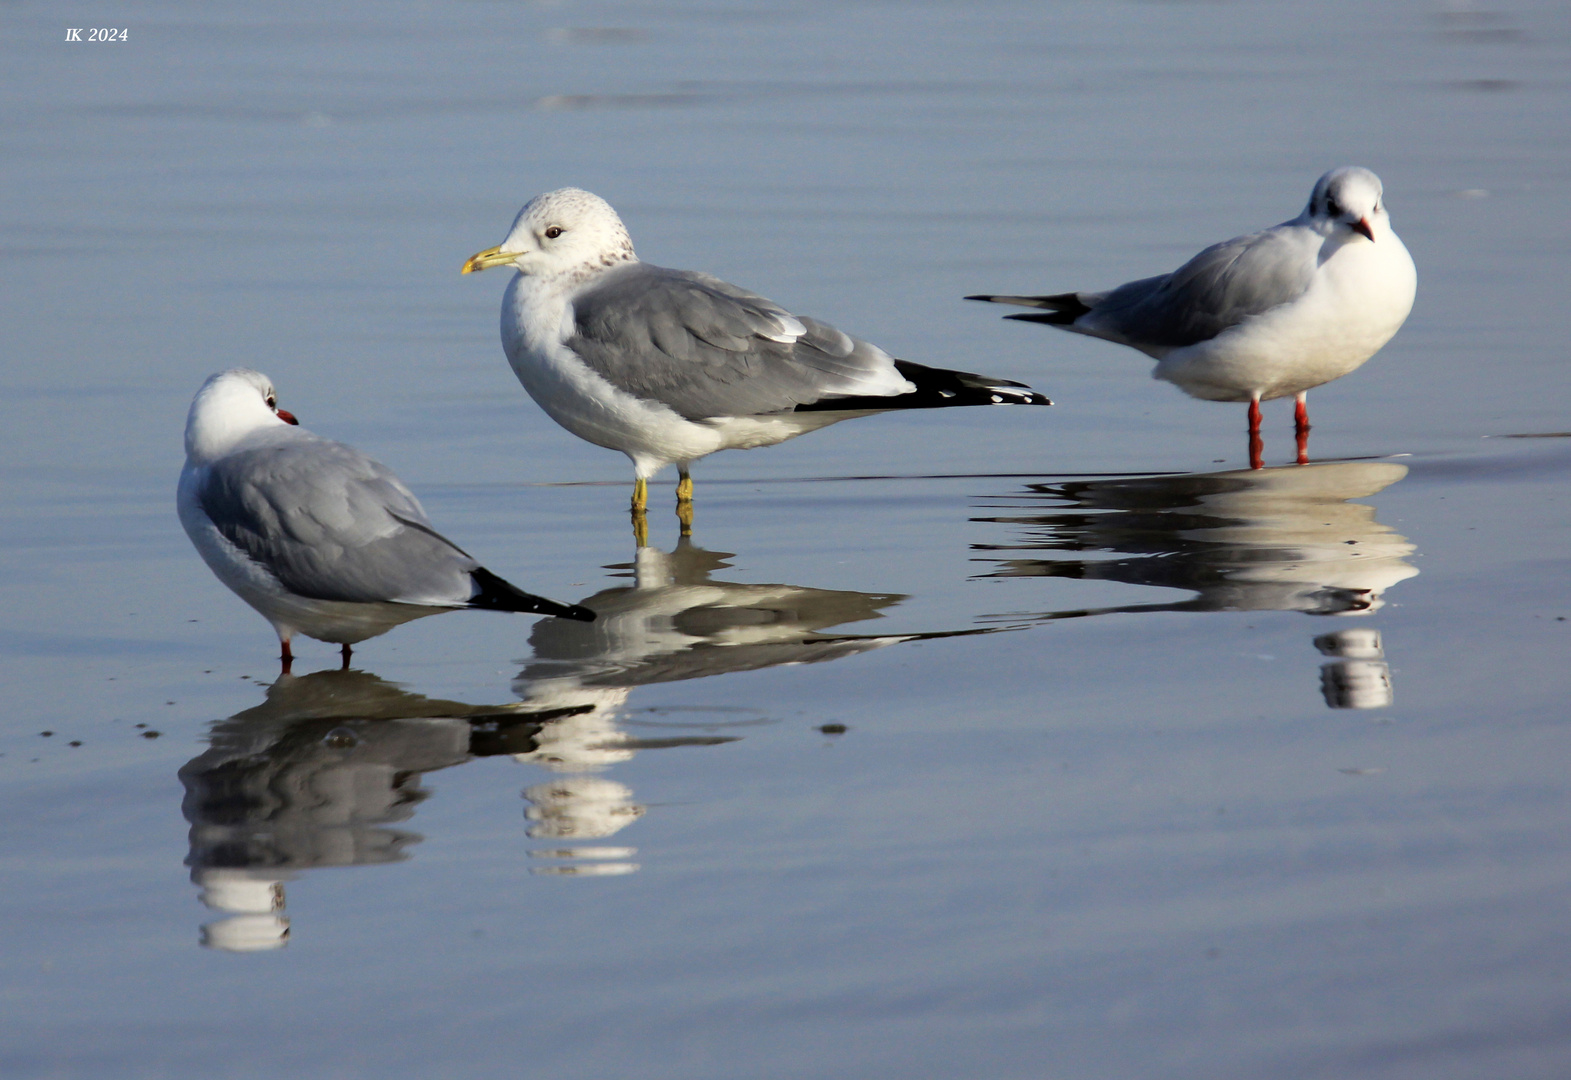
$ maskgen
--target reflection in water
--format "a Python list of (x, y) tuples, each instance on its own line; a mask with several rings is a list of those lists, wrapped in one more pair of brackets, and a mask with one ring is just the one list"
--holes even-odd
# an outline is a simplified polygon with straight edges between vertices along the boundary
[[(1419, 572), (1405, 559), (1416, 549), (1406, 538), (1376, 521), (1374, 507), (1349, 500), (1371, 497), (1406, 476), (1407, 467), (1389, 462), (1331, 462), (1270, 469), (1030, 485), (1027, 494), (1009, 498), (1006, 505), (1046, 504), (1047, 512), (977, 519), (1026, 527), (1025, 538), (1011, 545), (976, 545), (978, 551), (1030, 552), (1032, 557), (998, 556), (992, 577), (1049, 577), (1107, 581), (1188, 590), (1195, 596), (1179, 601), (1039, 613), (1042, 620), (1121, 612), (1287, 610), (1319, 615), (1366, 615), (1382, 607), (1385, 590)], [(1334, 708), (1375, 708), (1391, 704), (1392, 689), (1377, 630), (1331, 633), (1315, 640), (1322, 652), (1344, 658), (1321, 669), (1326, 703)]]
[[(832, 627), (876, 618), (905, 597), (774, 584), (746, 584), (712, 580), (711, 574), (729, 566), (731, 555), (697, 548), (685, 536), (670, 553), (650, 546), (639, 546), (633, 563), (610, 567), (632, 578), (632, 585), (606, 589), (585, 600), (598, 614), (596, 622), (568, 626), (563, 620), (544, 620), (533, 627), (530, 640), (534, 654), (514, 683), (514, 691), (533, 709), (578, 710), (543, 731), (535, 750), (517, 756), (563, 775), (526, 790), (532, 838), (607, 838), (645, 812), (625, 786), (592, 774), (645, 748), (731, 741), (734, 737), (714, 733), (765, 721), (761, 716), (698, 722), (705, 735), (669, 734), (671, 721), (630, 718), (626, 703), (634, 687), (793, 664), (818, 663), (914, 639), (955, 636), (949, 633), (872, 636), (824, 633)], [(541, 872), (606, 873), (627, 868), (603, 861)], [(539, 857), (594, 858), (596, 846), (533, 852)], [(630, 734), (627, 726), (663, 732), (655, 737)]]
[(205, 904), (229, 916), (204, 927), (203, 944), (235, 952), (281, 947), (287, 939), (283, 884), (302, 870), (316, 867), (365, 865), (400, 861), (420, 836), (390, 826), (408, 819), (428, 793), (420, 786), (421, 775), (488, 754), (512, 752), (529, 745), (545, 718), (516, 705), (482, 707), (424, 698), (360, 671), (324, 671), (301, 677), (283, 676), (267, 690), (265, 703), (214, 725), (208, 750), (183, 766), (179, 774), (186, 791), (182, 809), (191, 826), (189, 864)]
[[(284, 885), (304, 869), (391, 863), (407, 858), (420, 835), (400, 828), (429, 793), (421, 786), (423, 774), (502, 753), (549, 770), (551, 778), (525, 788), (527, 834), (550, 845), (530, 851), (545, 875), (605, 876), (635, 872), (636, 848), (601, 844), (646, 813), (629, 786), (598, 773), (644, 750), (732, 743), (740, 727), (769, 722), (759, 710), (743, 709), (627, 710), (633, 687), (790, 664), (826, 661), (900, 642), (953, 634), (832, 635), (829, 627), (878, 617), (902, 596), (712, 581), (728, 556), (699, 549), (684, 539), (672, 553), (642, 547), (629, 567), (634, 584), (597, 593), (601, 619), (564, 634), (561, 619), (537, 623), (530, 640), (535, 652), (513, 686), (523, 700), (489, 707), (427, 698), (360, 671), (326, 671), (278, 679), (261, 705), (214, 724), (208, 749), (179, 770), (186, 792), (182, 809), (191, 826), (189, 864), (204, 903), (225, 916), (203, 927), (203, 945), (230, 951), (257, 951), (284, 946), (289, 934)], [(665, 718), (675, 711), (690, 719), (688, 724)]]
[(1027, 526), (1027, 540), (1011, 545), (977, 545), (979, 551), (1110, 552), (1123, 556), (1114, 559), (1002, 558), (994, 577), (1057, 577), (1106, 580), (1190, 590), (1198, 595), (1186, 601), (1117, 609), (1191, 611), (1293, 610), (1316, 614), (1366, 613), (1379, 608), (1384, 590), (1419, 572), (1404, 560), (1415, 546), (1374, 519), (1374, 507), (1348, 500), (1370, 497), (1406, 476), (1406, 466), (1382, 462), (1340, 462), (1243, 471), (1030, 485), (1030, 494), (1012, 501), (1048, 502), (1051, 513), (977, 519)]
[(1322, 692), (1328, 707), (1340, 709), (1374, 709), (1387, 707), (1393, 703), (1393, 693), (1388, 664), (1384, 662), (1383, 644), (1380, 632), (1374, 628), (1362, 627), (1329, 633), (1316, 638), (1314, 644), (1323, 655), (1344, 658), (1321, 666)]

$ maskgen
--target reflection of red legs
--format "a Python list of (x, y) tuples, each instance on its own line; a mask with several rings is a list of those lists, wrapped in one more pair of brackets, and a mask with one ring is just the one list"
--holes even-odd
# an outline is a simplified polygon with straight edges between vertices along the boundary
[(1310, 429), (1306, 400), (1307, 392), (1300, 392), (1296, 395), (1295, 418), (1295, 430), (1297, 445), (1297, 464), (1308, 464), (1308, 437)]
[(1249, 421), (1249, 457), (1251, 469), (1263, 469), (1263, 442), (1260, 431), (1262, 417), (1258, 394), (1250, 398), (1248, 415)]
[(342, 659), (341, 670), (349, 671), (352, 649), (350, 644), (346, 643), (341, 646), (341, 655)]
[(292, 662), (293, 658), (290, 643), (288, 639), (281, 639), (281, 668), (280, 675), (287, 675), (291, 673)]

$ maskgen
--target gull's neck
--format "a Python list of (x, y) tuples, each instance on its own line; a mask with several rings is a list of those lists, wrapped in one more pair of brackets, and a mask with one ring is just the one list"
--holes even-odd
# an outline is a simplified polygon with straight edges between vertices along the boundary
[(626, 246), (605, 252), (595, 259), (590, 260), (570, 269), (558, 272), (550, 278), (554, 288), (564, 294), (578, 291), (607, 273), (620, 268), (637, 264), (639, 261), (629, 242)]
[[(573, 298), (607, 274), (640, 262), (629, 250), (624, 257), (587, 263), (549, 275), (518, 273), (509, 285), (508, 301), (504, 305), (504, 337), (515, 332), (528, 347), (536, 350), (549, 349), (573, 336)], [(509, 328), (508, 310), (515, 313), (518, 322)]]

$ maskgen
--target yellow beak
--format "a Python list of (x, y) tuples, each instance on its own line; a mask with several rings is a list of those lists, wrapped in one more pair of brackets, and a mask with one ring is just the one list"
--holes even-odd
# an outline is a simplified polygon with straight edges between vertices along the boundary
[(461, 270), (461, 274), (467, 274), (487, 269), (492, 267), (511, 264), (517, 258), (519, 253), (502, 253), (499, 246), (478, 252), (469, 258), (464, 264)]

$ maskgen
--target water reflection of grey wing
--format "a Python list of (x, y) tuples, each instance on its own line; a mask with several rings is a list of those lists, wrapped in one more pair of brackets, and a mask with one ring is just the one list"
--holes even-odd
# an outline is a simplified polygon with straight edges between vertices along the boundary
[[(1008, 506), (1048, 503), (1047, 512), (977, 519), (1024, 526), (1025, 538), (1012, 544), (976, 545), (979, 551), (1033, 553), (1029, 556), (999, 556), (992, 577), (1051, 577), (1103, 580), (1188, 590), (1198, 594), (1187, 601), (1046, 614), (1046, 618), (1117, 611), (1295, 610), (1315, 614), (1363, 614), (1380, 608), (1385, 590), (1419, 572), (1405, 560), (1415, 545), (1375, 519), (1375, 507), (1350, 500), (1370, 497), (1406, 476), (1407, 467), (1387, 462), (1334, 462), (1269, 469), (1030, 485), (1028, 494), (1009, 498)], [(1047, 553), (1112, 553), (1114, 557), (1080, 558)]]
[(730, 554), (705, 551), (684, 538), (672, 553), (642, 546), (630, 567), (633, 585), (603, 590), (592, 598), (599, 619), (568, 630), (538, 622), (530, 633), (534, 656), (520, 675), (514, 689), (541, 705), (539, 683), (564, 679), (584, 688), (623, 688), (792, 664), (826, 661), (927, 635), (834, 635), (821, 632), (830, 628), (882, 617), (883, 610), (905, 599), (900, 595), (827, 590), (776, 584), (744, 584), (712, 580), (711, 573), (727, 567)]
[(377, 864), (401, 860), (419, 835), (389, 827), (408, 819), (427, 794), (420, 786), (422, 774), (458, 764), (485, 750), (475, 745), (517, 728), (527, 743), (540, 722), (517, 705), (488, 707), (424, 698), (361, 671), (324, 671), (301, 677), (283, 676), (268, 689), (265, 703), (214, 725), (208, 750), (186, 764), (178, 773), (186, 791), (182, 811), (191, 825), (188, 864), (208, 906), (232, 916), (205, 928), (204, 943), (237, 952), (279, 946), (287, 936), (282, 884), (298, 871), (314, 867)]
[[(671, 724), (671, 731), (650, 732), (666, 724), (642, 721), (637, 736), (624, 730), (624, 706), (634, 687), (762, 669), (777, 665), (819, 663), (915, 639), (954, 636), (943, 632), (875, 636), (825, 633), (831, 628), (878, 618), (904, 596), (713, 580), (712, 574), (729, 566), (730, 555), (697, 548), (685, 537), (671, 553), (641, 545), (632, 564), (611, 568), (631, 575), (633, 584), (599, 591), (592, 599), (598, 619), (574, 632), (537, 623), (530, 635), (534, 653), (513, 685), (529, 709), (558, 711), (562, 719), (541, 726), (534, 749), (514, 755), (520, 760), (548, 768), (558, 776), (526, 789), (531, 838), (559, 840), (604, 839), (645, 813), (625, 784), (589, 774), (632, 757), (641, 750), (732, 742), (735, 723), (709, 713), (698, 723)], [(599, 861), (549, 867), (544, 873), (603, 874), (638, 869), (628, 862)], [(612, 860), (605, 849), (578, 846), (531, 852), (539, 858)], [(760, 723), (763, 711), (747, 709), (744, 723)]]

